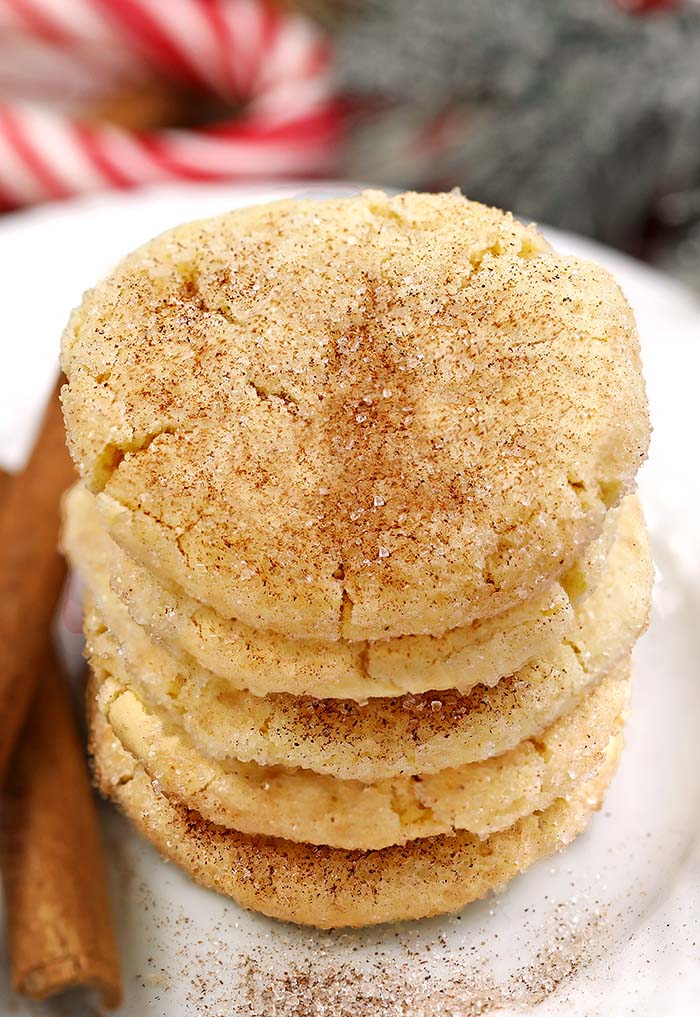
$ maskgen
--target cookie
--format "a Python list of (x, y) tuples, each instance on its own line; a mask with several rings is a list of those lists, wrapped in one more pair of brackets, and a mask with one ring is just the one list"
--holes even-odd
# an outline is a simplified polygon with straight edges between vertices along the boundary
[(420, 839), (378, 851), (349, 851), (239, 833), (207, 822), (196, 812), (174, 802), (160, 792), (150, 773), (120, 744), (100, 711), (92, 711), (91, 742), (97, 778), (103, 793), (112, 798), (140, 831), (164, 856), (180, 865), (196, 882), (233, 898), (240, 905), (280, 919), (323, 928), (370, 925), (452, 912), (498, 888), (538, 860), (563, 848), (586, 828), (612, 777), (621, 751), (621, 735), (614, 736), (609, 746), (606, 761), (597, 774), (581, 782), (569, 797), (556, 799), (546, 810), (528, 815), (505, 830), (483, 839), (466, 832)]
[(266, 767), (229, 758), (224, 761), (208, 760), (199, 753), (182, 730), (145, 705), (136, 693), (108, 674), (96, 675), (93, 693), (96, 705), (125, 750), (141, 762), (167, 798), (199, 813), (206, 820), (221, 827), (290, 840), (349, 849), (379, 849), (418, 838), (465, 830), (482, 837), (511, 826), (524, 816), (548, 807), (556, 798), (571, 795), (580, 781), (592, 776), (602, 764), (610, 739), (621, 731), (630, 688), (630, 665), (627, 659), (570, 713), (558, 719), (535, 739), (528, 740), (502, 755), (458, 768), (412, 777), (404, 776), (369, 784), (283, 767)]
[[(543, 655), (561, 641), (573, 622), (572, 598), (583, 599), (598, 584), (616, 528), (617, 510), (609, 512), (603, 533), (563, 577), (538, 596), (498, 616), (437, 636), (407, 636), (372, 642), (359, 642), (288, 639), (275, 633), (257, 631), (240, 622), (224, 618), (175, 587), (168, 587), (128, 556), (110, 538), (101, 523), (95, 497), (82, 485), (76, 485), (65, 498), (63, 546), (71, 562), (94, 592), (109, 582), (132, 616), (154, 641), (163, 645), (185, 665), (189, 656), (236, 687), (261, 695), (278, 692), (324, 698), (347, 698), (364, 701), (371, 697), (456, 689), (465, 693), (478, 684), (493, 685), (504, 675), (512, 674), (536, 655)], [(635, 513), (635, 507), (626, 500), (621, 510)]]
[(82, 301), (62, 336), (63, 405), (71, 449), (117, 543), (148, 569), (226, 617), (289, 637), (362, 640), (444, 632), (495, 616), (548, 588), (601, 532), (606, 512), (629, 491), (648, 444), (647, 410), (633, 316), (616, 283), (603, 268), (551, 251), (535, 229), (455, 193), (388, 196), (372, 191), (347, 199), (286, 201), (245, 209), (169, 231), (130, 255)]
[(106, 671), (133, 689), (149, 704), (183, 727), (199, 751), (210, 759), (233, 757), (246, 762), (302, 768), (368, 783), (403, 774), (432, 773), (499, 754), (538, 734), (575, 704), (625, 657), (647, 623), (653, 570), (646, 531), (639, 510), (632, 517), (622, 517), (603, 579), (593, 594), (577, 610), (577, 622), (559, 647), (488, 689), (478, 687), (465, 695), (449, 691), (369, 700), (364, 706), (353, 701), (279, 695), (259, 697), (235, 689), (210, 672), (192, 666), (185, 668), (162, 648), (151, 642), (116, 596), (107, 594), (86, 616), (86, 632), (90, 657), (96, 670)]

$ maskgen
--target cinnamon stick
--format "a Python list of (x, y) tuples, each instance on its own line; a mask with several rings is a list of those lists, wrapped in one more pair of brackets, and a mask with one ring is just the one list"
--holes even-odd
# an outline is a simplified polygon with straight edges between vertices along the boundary
[(60, 497), (74, 477), (74, 471), (65, 443), (65, 435), (57, 388), (51, 397), (39, 436), (26, 468), (13, 479), (0, 509), (0, 785), (26, 715), (41, 667), (46, 641), (65, 575), (65, 564), (57, 549), (58, 539)]
[(100, 989), (106, 1005), (117, 1005), (121, 993), (116, 947), (112, 931), (97, 820), (82, 747), (52, 645), (51, 626), (65, 575), (65, 565), (57, 550), (60, 496), (74, 476), (68, 455), (57, 389), (52, 395), (35, 448), (24, 471), (0, 486), (0, 786), (10, 765), (0, 798), (0, 866), (4, 887), (13, 980), (16, 990), (38, 1000), (77, 985), (92, 985)]
[(4, 470), (0, 468), (0, 504), (1, 504), (8, 490), (12, 480), (12, 476)]
[(118, 1006), (121, 995), (117, 950), (112, 930), (98, 823), (82, 746), (69, 700), (68, 691), (49, 643), (45, 650), (40, 677), (40, 687), (13, 758), (1, 801), (0, 853), (14, 986), (18, 992), (38, 1000), (75, 986), (92, 986), (100, 990), (105, 1006)]

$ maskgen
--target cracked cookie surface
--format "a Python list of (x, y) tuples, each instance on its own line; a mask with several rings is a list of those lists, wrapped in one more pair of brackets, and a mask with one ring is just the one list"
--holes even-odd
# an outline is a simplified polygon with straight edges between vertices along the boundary
[(225, 680), (191, 664), (188, 668), (151, 640), (131, 618), (125, 606), (106, 588), (89, 608), (85, 621), (89, 655), (95, 670), (109, 673), (183, 728), (200, 753), (215, 760), (233, 756), (245, 762), (296, 767), (369, 783), (398, 775), (432, 773), (497, 755), (540, 733), (558, 717), (568, 712), (627, 655), (648, 621), (653, 570), (647, 533), (639, 511), (629, 516), (622, 514), (606, 570), (596, 590), (577, 609), (575, 624), (560, 646), (489, 688), (478, 687), (464, 695), (451, 691), (369, 700), (365, 706), (353, 701), (276, 694), (262, 697), (234, 689)]
[(379, 849), (418, 838), (466, 830), (483, 837), (511, 826), (524, 816), (548, 807), (556, 798), (570, 795), (581, 781), (592, 777), (603, 764), (610, 740), (621, 732), (630, 690), (630, 663), (628, 658), (586, 696), (579, 706), (550, 725), (535, 739), (528, 739), (510, 751), (483, 761), (430, 774), (404, 776), (368, 784), (286, 767), (266, 767), (233, 759), (209, 760), (196, 749), (181, 727), (144, 703), (136, 692), (107, 673), (96, 673), (91, 696), (125, 750), (141, 761), (163, 794), (219, 826), (244, 832), (348, 849)]
[(552, 252), (534, 229), (457, 195), (367, 194), (335, 201), (284, 201), (173, 229), (127, 257), (109, 278), (88, 293), (63, 334), (62, 364), (68, 380), (63, 399), (71, 449), (86, 479), (100, 499), (113, 536), (135, 560), (219, 613), (258, 628), (294, 637), (361, 640), (412, 634), (438, 634), (503, 612), (552, 584), (601, 531), (605, 514), (629, 489), (649, 438), (634, 319), (617, 286), (603, 268)]
[(424, 838), (378, 851), (351, 851), (242, 833), (217, 826), (162, 794), (147, 768), (123, 747), (102, 714), (93, 707), (91, 719), (91, 744), (99, 788), (116, 802), (139, 830), (166, 857), (180, 865), (196, 882), (233, 898), (240, 905), (280, 919), (324, 928), (371, 925), (453, 912), (502, 885), (541, 858), (561, 850), (586, 828), (616, 769), (622, 745), (620, 734), (611, 740), (605, 762), (596, 775), (581, 782), (571, 795), (483, 840), (467, 832)]
[[(96, 498), (82, 485), (76, 485), (65, 498), (62, 544), (74, 567), (94, 594), (108, 584), (153, 641), (165, 646), (185, 666), (188, 659), (226, 679), (234, 688), (250, 690), (257, 695), (276, 693), (365, 701), (369, 698), (454, 689), (465, 692), (477, 685), (493, 686), (503, 676), (513, 673), (535, 656), (543, 656), (562, 640), (573, 623), (575, 604), (593, 591), (600, 580), (617, 525), (617, 509), (608, 513), (603, 533), (563, 577), (538, 596), (496, 617), (437, 636), (407, 636), (371, 642), (290, 639), (224, 618), (171, 584), (167, 586), (128, 556), (108, 535), (98, 512)], [(627, 497), (619, 510), (632, 518), (640, 515), (635, 496)]]

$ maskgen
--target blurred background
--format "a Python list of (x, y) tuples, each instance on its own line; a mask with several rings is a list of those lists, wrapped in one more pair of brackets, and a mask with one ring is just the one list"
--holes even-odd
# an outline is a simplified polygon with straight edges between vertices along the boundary
[(461, 188), (467, 196), (512, 209), (527, 218), (583, 233), (641, 257), (700, 288), (700, 0), (296, 0), (0, 0), (0, 208), (3, 212), (99, 190), (134, 188), (164, 180), (238, 180), (334, 176), (406, 188)]

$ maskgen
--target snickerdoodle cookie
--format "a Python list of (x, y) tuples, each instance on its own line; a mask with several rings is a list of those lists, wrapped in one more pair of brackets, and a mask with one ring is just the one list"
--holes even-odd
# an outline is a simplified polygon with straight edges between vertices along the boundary
[(323, 928), (368, 925), (453, 912), (503, 884), (538, 860), (563, 848), (586, 828), (614, 773), (622, 746), (622, 735), (611, 738), (603, 765), (566, 797), (559, 797), (546, 809), (524, 817), (508, 828), (482, 839), (466, 831), (414, 840), (378, 851), (352, 851), (242, 833), (207, 822), (196, 812), (173, 801), (161, 792), (145, 764), (126, 751), (101, 712), (92, 708), (91, 738), (98, 783), (163, 855), (182, 866), (193, 879), (236, 900), (239, 904), (273, 917)]
[(227, 681), (193, 664), (188, 666), (151, 641), (107, 585), (91, 592), (86, 621), (88, 652), (94, 668), (112, 675), (169, 718), (179, 723), (202, 754), (213, 759), (230, 758), (272, 766), (299, 767), (345, 779), (370, 783), (402, 774), (433, 773), (499, 754), (538, 734), (561, 715), (569, 711), (628, 654), (648, 621), (652, 576), (649, 542), (637, 502), (631, 501), (633, 511), (621, 513), (616, 540), (610, 551), (607, 568), (597, 588), (577, 609), (575, 623), (559, 646), (489, 688), (477, 687), (467, 694), (450, 691), (369, 700), (364, 706), (353, 701), (284, 695), (256, 696), (233, 688)]
[[(281, 693), (363, 701), (373, 697), (456, 689), (465, 693), (478, 684), (492, 686), (503, 676), (514, 673), (535, 656), (542, 656), (560, 643), (574, 622), (574, 605), (592, 592), (600, 580), (616, 530), (618, 510), (609, 511), (602, 536), (592, 543), (569, 571), (540, 594), (495, 617), (436, 636), (405, 636), (387, 640), (348, 642), (344, 640), (288, 639), (276, 633), (256, 630), (239, 621), (227, 619), (193, 599), (173, 584), (167, 585), (130, 557), (111, 539), (102, 522), (94, 495), (79, 484), (66, 494), (63, 546), (71, 561), (90, 589), (99, 590), (108, 584), (153, 641), (160, 644), (187, 666), (188, 659), (224, 678), (234, 687), (258, 694)], [(627, 514), (639, 511), (629, 498), (622, 505)]]
[(436, 635), (500, 613), (545, 590), (601, 532), (606, 512), (628, 492), (649, 443), (646, 403), (633, 316), (612, 276), (596, 265), (552, 252), (535, 229), (455, 193), (387, 195), (371, 191), (349, 199), (276, 202), (173, 229), (135, 251), (85, 297), (63, 334), (64, 406), (70, 447), (117, 543), (150, 570), (225, 617), (295, 638), (364, 640), (412, 634)]
[(206, 820), (228, 829), (348, 849), (379, 849), (418, 838), (466, 830), (483, 837), (511, 826), (524, 816), (548, 807), (557, 798), (572, 794), (580, 781), (590, 777), (602, 765), (610, 739), (621, 731), (630, 689), (630, 665), (627, 659), (586, 696), (581, 704), (533, 738), (502, 754), (432, 774), (397, 777), (369, 784), (287, 767), (266, 767), (233, 759), (208, 760), (194, 746), (179, 724), (167, 721), (157, 709), (149, 708), (134, 690), (96, 668), (94, 690), (97, 707), (126, 751), (141, 761), (166, 797), (198, 813)]

